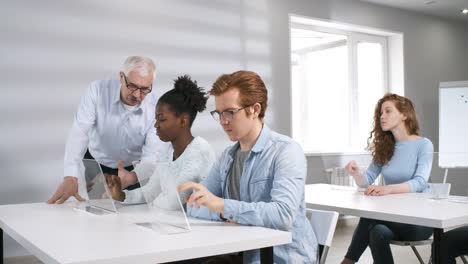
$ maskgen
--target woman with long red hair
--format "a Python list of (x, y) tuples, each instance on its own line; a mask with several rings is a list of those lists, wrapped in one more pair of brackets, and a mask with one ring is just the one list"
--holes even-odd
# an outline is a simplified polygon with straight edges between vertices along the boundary
[[(426, 188), (432, 165), (433, 155), (433, 146), (430, 140), (420, 136), (419, 126), (415, 109), (412, 102), (408, 98), (393, 94), (387, 94), (377, 102), (374, 114), (374, 127), (370, 134), (368, 142), (368, 149), (372, 152), (373, 162), (362, 175), (357, 164), (354, 160), (347, 164), (346, 169), (348, 173), (352, 175), (360, 186), (366, 188), (364, 195), (377, 196), (399, 193), (421, 192)], [(432, 228), (386, 221), (361, 218), (355, 231), (350, 245), (342, 263), (348, 264), (357, 262), (365, 249), (369, 246), (375, 263), (394, 263), (389, 242), (393, 240), (423, 240), (429, 238), (432, 233)], [(381, 173), (386, 185), (371, 185)]]

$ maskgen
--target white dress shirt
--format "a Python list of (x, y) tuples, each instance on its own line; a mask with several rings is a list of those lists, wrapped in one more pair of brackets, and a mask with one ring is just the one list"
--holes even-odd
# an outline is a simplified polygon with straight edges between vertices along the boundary
[[(216, 159), (214, 151), (208, 142), (204, 139), (200, 137), (195, 137), (180, 156), (173, 162), (173, 149), (171, 144), (165, 147), (164, 152), (158, 160), (148, 160), (143, 161), (135, 167), (134, 171), (138, 176), (139, 179), (151, 176), (147, 184), (140, 188), (130, 191), (124, 190), (126, 197), (123, 204), (131, 204), (144, 203), (148, 201), (161, 208), (171, 210), (178, 209), (179, 203), (177, 193), (177, 186), (188, 181), (201, 182), (206, 176)], [(184, 203), (184, 199), (192, 190), (180, 195), (181, 202)]]
[(154, 158), (158, 151), (158, 147), (161, 143), (154, 128), (156, 97), (154, 93), (148, 94), (140, 105), (130, 110), (126, 109), (120, 98), (121, 84), (119, 80), (98, 80), (91, 83), (88, 89), (82, 98), (75, 116), (73, 125), (67, 139), (64, 161), (64, 175), (78, 177), (81, 161), (87, 149), (99, 163), (112, 168), (118, 168), (117, 161), (122, 160), (124, 166), (132, 165), (132, 161), (142, 160), (148, 158)]

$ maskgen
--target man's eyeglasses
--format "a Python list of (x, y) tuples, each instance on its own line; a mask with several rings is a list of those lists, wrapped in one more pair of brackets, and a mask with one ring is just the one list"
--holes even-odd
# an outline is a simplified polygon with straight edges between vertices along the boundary
[(125, 82), (126, 88), (134, 92), (138, 90), (140, 90), (141, 93), (145, 94), (149, 94), (152, 90), (152, 85), (149, 87), (139, 87), (136, 85), (132, 83), (128, 83), (127, 79), (125, 74), (123, 74), (123, 75)]
[(235, 114), (244, 109), (251, 106), (252, 105), (250, 105), (242, 108), (226, 110), (221, 112), (219, 112), (215, 110), (210, 112), (210, 113), (214, 120), (218, 121), (219, 122), (221, 118), (226, 121), (228, 121), (228, 122), (233, 120)]

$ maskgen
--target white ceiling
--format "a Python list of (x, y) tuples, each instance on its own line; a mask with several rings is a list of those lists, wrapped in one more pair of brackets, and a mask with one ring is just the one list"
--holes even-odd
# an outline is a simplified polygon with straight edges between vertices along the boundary
[[(462, 15), (461, 10), (465, 8), (468, 9), (468, 0), (360, 0), (362, 1), (374, 3), (376, 4), (389, 6), (398, 8), (440, 17), (464, 21), (468, 23), (468, 15)], [(428, 2), (433, 2), (430, 4), (425, 4)]]

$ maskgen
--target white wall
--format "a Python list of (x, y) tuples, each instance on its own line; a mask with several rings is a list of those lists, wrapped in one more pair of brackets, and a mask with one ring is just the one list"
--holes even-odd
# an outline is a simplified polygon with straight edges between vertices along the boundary
[[(256, 70), (265, 80), (271, 94), (266, 121), (272, 128), (282, 133), (290, 134), (289, 47), (288, 13), (402, 32), (404, 32), (406, 93), (415, 103), (421, 119), (423, 133), (434, 141), (437, 150), (437, 95), (438, 81), (468, 80), (468, 28), (466, 23), (448, 21), (385, 7), (347, 0), (264, 0), (248, 1), (220, 0), (200, 1), (180, 0), (162, 1), (146, 0), (135, 2), (121, 0), (81, 1), (18, 1), (0, 1), (1, 36), (0, 47), (0, 68), (2, 101), (0, 120), (0, 165), (2, 169), (2, 183), (0, 187), (0, 204), (35, 202), (46, 202), (62, 178), (62, 162), (65, 140), (81, 95), (92, 80), (118, 77), (119, 68), (126, 56), (136, 54), (150, 55), (158, 63), (158, 73), (155, 85), (158, 93), (168, 90), (177, 75), (188, 73), (202, 85), (208, 88), (218, 75), (241, 69)], [(195, 134), (210, 138), (218, 153), (229, 144), (220, 128), (207, 113), (202, 113), (194, 125)], [(310, 158), (308, 182), (321, 182), (319, 161)], [(460, 171), (452, 179), (462, 184), (454, 184), (452, 188), (459, 193), (464, 192), (468, 184), (467, 175)], [(28, 254), (6, 237), (5, 256)], [(211, 100), (207, 109), (214, 108)]]

